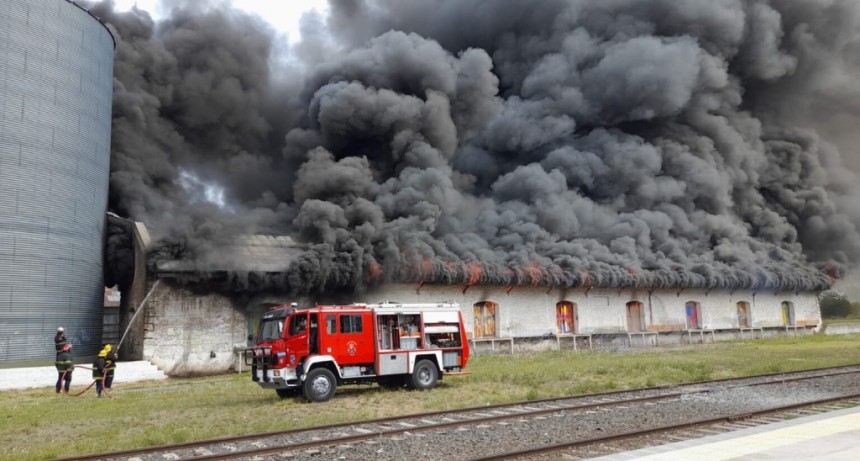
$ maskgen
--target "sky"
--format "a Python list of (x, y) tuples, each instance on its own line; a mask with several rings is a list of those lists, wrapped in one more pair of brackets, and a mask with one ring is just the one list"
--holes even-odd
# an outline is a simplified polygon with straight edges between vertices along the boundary
[[(243, 10), (257, 14), (273, 25), (277, 30), (286, 35), (291, 42), (297, 42), (300, 36), (299, 27), (299, 21), (303, 13), (315, 10), (324, 15), (328, 10), (327, 0), (297, 0), (283, 1), (261, 0), (232, 0), (233, 5)], [(114, 0), (118, 10), (123, 11), (130, 9), (135, 5), (140, 9), (147, 11), (155, 18), (161, 17), (160, 0)]]

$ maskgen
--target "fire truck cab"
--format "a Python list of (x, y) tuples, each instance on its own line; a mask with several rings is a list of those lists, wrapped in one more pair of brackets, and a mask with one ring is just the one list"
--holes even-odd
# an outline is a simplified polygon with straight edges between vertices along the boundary
[(251, 366), (252, 379), (265, 389), (274, 389), (281, 398), (301, 392), (308, 400), (322, 402), (334, 396), (337, 385), (374, 382), (387, 387), (408, 387), (420, 390), (432, 389), (446, 373), (461, 372), (468, 361), (469, 351), (465, 328), (459, 306), (455, 303), (398, 304), (386, 302), (378, 304), (324, 305), (307, 308), (280, 305), (262, 316), (256, 346), (245, 353), (246, 363)]

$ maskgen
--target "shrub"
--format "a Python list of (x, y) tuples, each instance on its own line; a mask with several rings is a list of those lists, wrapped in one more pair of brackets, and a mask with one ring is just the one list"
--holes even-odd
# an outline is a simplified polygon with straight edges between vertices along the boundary
[(860, 303), (856, 303), (852, 304), (843, 294), (831, 292), (827, 292), (821, 295), (820, 303), (821, 313), (824, 318), (844, 318), (853, 315), (855, 311), (855, 307), (860, 307)]

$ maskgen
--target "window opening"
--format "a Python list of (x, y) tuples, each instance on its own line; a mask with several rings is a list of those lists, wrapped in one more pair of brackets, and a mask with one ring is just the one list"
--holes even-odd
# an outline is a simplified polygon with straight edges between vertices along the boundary
[(293, 315), (290, 319), (290, 323), (289, 332), (290, 336), (294, 336), (302, 334), (307, 331), (307, 315)]
[(340, 323), (341, 333), (362, 333), (362, 319), (360, 315), (340, 315)]
[(556, 304), (557, 333), (562, 334), (566, 334), (575, 333), (576, 329), (576, 325), (575, 321), (576, 317), (576, 304), (567, 301), (563, 301)]
[(737, 303), (737, 308), (738, 322), (739, 328), (750, 328), (750, 303), (745, 301), (741, 301)]
[(782, 310), (783, 324), (786, 326), (795, 326), (795, 319), (794, 304), (788, 301), (784, 301), (780, 304), (782, 305)]
[(498, 308), (498, 304), (490, 301), (485, 301), (474, 304), (474, 337), (479, 338), (496, 336), (496, 316)]
[(644, 331), (644, 312), (642, 303), (638, 301), (631, 301), (626, 304), (627, 310), (627, 318), (628, 332), (640, 332)]
[(260, 322), (259, 334), (253, 336), (261, 340), (272, 340), (279, 339), (283, 336), (284, 318), (274, 318), (272, 319), (266, 319)]
[(685, 305), (686, 315), (686, 325), (687, 329), (700, 329), (702, 328), (700, 307), (700, 303), (695, 301), (687, 301)]

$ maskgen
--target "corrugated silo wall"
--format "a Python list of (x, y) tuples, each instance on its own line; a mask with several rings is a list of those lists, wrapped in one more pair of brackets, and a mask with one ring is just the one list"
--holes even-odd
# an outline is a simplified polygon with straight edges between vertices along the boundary
[(0, 362), (54, 361), (53, 337), (58, 326), (64, 326), (75, 356), (96, 355), (101, 342), (103, 293), (102, 251), (108, 188), (114, 41), (106, 26), (85, 10), (65, 0), (1, 0), (0, 5)]

